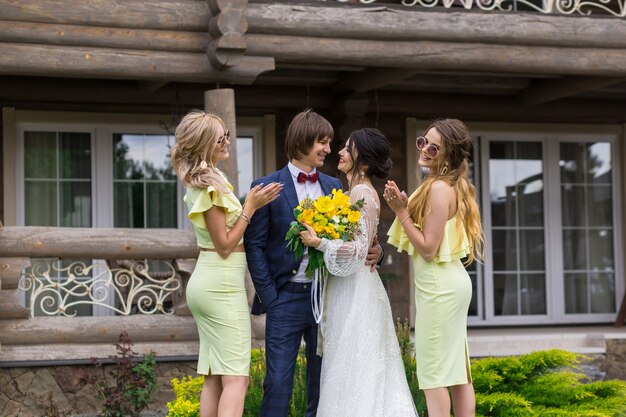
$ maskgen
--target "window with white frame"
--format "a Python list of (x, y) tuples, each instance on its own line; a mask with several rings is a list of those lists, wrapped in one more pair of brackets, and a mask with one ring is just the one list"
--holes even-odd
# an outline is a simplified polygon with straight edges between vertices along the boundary
[(614, 254), (619, 252), (623, 237), (618, 231), (621, 218), (615, 215), (620, 204), (618, 178), (616, 171), (615, 134), (528, 133), (486, 133), (481, 136), (484, 152), (482, 166), (485, 182), (482, 194), (487, 244), (487, 259), (485, 265), (485, 322), (507, 324), (604, 322), (614, 320), (618, 298), (622, 292), (622, 265), (615, 260)]
[[(86, 121), (69, 114), (60, 114), (57, 123), (44, 114), (40, 123), (35, 116), (16, 120), (16, 174), (16, 196), (15, 200), (17, 225), (78, 227), (186, 228), (186, 208), (182, 200), (184, 191), (171, 167), (170, 150), (175, 138), (163, 130), (156, 119), (153, 123), (130, 123), (106, 117), (104, 122), (97, 116), (94, 121)], [(236, 141), (239, 171), (239, 198), (245, 198), (252, 180), (262, 174), (263, 156), (262, 140), (263, 122), (261, 118), (238, 128), (240, 134)], [(68, 267), (77, 261), (69, 260), (47, 260), (47, 275), (61, 283), (68, 281)], [(114, 313), (100, 305), (87, 304), (75, 306), (64, 312), (70, 315), (109, 315)], [(82, 260), (84, 266), (95, 273), (77, 278), (77, 274), (72, 274), (77, 287), (102, 272), (99, 260)], [(75, 302), (90, 295), (75, 291), (65, 301), (59, 294), (47, 300), (48, 306), (52, 311), (64, 302)], [(20, 298), (25, 305), (33, 304), (34, 315), (50, 315), (31, 298), (31, 292), (24, 292)], [(114, 295), (103, 302), (113, 305), (118, 303)], [(151, 270), (160, 270), (155, 263)]]

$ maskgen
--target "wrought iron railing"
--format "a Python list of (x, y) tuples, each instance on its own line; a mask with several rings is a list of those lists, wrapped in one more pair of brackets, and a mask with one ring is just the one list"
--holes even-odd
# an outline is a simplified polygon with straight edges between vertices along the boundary
[(32, 266), (26, 269), (20, 279), (18, 288), (23, 291), (31, 317), (40, 316), (77, 316), (79, 306), (98, 306), (112, 311), (119, 315), (144, 314), (173, 314), (176, 295), (182, 287), (182, 281), (173, 265), (166, 261), (158, 261), (159, 271), (150, 271), (151, 262), (141, 261), (128, 262), (119, 267), (111, 268), (104, 262), (79, 261), (65, 262), (54, 259), (40, 259), (32, 261)]
[[(406, 6), (418, 6), (432, 8), (436, 7), (474, 9), (486, 11), (503, 11), (507, 12), (522, 11), (532, 11), (544, 14), (554, 14), (571, 15), (575, 14), (588, 16), (594, 13), (624, 17), (626, 16), (626, 0), (539, 0), (535, 1), (529, 0), (399, 0), (400, 3)], [(390, 2), (386, 0), (336, 0), (340, 2), (358, 2), (362, 4), (383, 3)]]

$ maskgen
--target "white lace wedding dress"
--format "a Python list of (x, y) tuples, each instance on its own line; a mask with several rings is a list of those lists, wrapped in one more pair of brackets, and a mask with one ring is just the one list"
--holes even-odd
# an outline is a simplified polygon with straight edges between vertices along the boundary
[(388, 298), (377, 271), (371, 272), (369, 267), (365, 266), (365, 258), (376, 232), (379, 220), (379, 206), (375, 197), (375, 190), (361, 183), (351, 190), (349, 199), (353, 202), (363, 198), (365, 202), (362, 212), (360, 231), (353, 242), (324, 239), (319, 248), (324, 252), (324, 259), (331, 275), (326, 280), (323, 317), (320, 324), (322, 361), (320, 396), (317, 417), (417, 417), (414, 403), (407, 383)]

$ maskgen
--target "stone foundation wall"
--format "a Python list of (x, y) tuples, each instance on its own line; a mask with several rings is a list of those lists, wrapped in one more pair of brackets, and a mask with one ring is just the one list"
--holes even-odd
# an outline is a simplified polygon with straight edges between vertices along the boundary
[[(61, 366), (0, 368), (0, 417), (37, 417), (45, 415), (46, 409), (50, 406), (49, 395), (64, 415), (76, 417), (92, 417), (97, 416), (103, 405), (98, 399), (96, 389), (84, 380), (85, 375), (93, 374), (95, 368), (91, 365), (75, 365), (73, 366)], [(593, 380), (608, 379), (617, 379), (626, 380), (626, 340), (610, 339), (606, 341), (607, 353), (590, 355), (582, 363), (581, 369)], [(157, 391), (154, 402), (142, 415), (148, 417), (166, 416), (166, 403), (175, 399), (170, 380), (176, 377), (195, 376), (196, 362), (193, 362), (162, 362), (157, 364), (156, 372), (157, 380)], [(104, 365), (106, 370), (115, 365)]]
[[(50, 407), (49, 393), (60, 411), (67, 416), (97, 416), (102, 408), (102, 402), (97, 399), (97, 392), (95, 388), (84, 380), (85, 375), (93, 374), (95, 370), (94, 365), (75, 365), (71, 366), (22, 367), (18, 368), (0, 368), (0, 417), (37, 417), (46, 415), (46, 409)], [(175, 377), (196, 376), (196, 362), (163, 362), (158, 364), (155, 372), (157, 377), (157, 392), (154, 401), (146, 412), (141, 414), (147, 416), (164, 416), (166, 412), (166, 403), (174, 399), (174, 395), (170, 381)], [(112, 365), (105, 365), (105, 370), (109, 369)]]
[(622, 339), (606, 339), (606, 357), (604, 362), (600, 368), (607, 373), (606, 378), (609, 379), (615, 379), (626, 380), (626, 340)]

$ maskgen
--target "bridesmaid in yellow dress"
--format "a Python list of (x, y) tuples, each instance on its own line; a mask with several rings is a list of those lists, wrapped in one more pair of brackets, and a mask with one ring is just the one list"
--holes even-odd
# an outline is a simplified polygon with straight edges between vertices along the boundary
[(256, 210), (277, 198), (283, 186), (279, 184), (259, 185), (251, 189), (242, 207), (225, 175), (217, 168), (216, 163), (228, 159), (230, 138), (222, 120), (217, 116), (200, 111), (193, 111), (182, 119), (175, 132), (176, 142), (171, 151), (172, 163), (178, 177), (186, 188), (185, 201), (189, 209), (188, 216), (193, 226), (200, 252), (195, 268), (186, 288), (186, 297), (188, 305), (198, 328), (200, 343), (197, 372), (205, 376), (200, 398), (200, 417), (242, 417), (249, 376), (251, 337), (251, 327), (245, 287), (246, 257), (243, 245), (243, 234)]
[(401, 192), (393, 180), (387, 182), (383, 195), (396, 217), (388, 233), (388, 242), (413, 257), (416, 311), (415, 336), (417, 372), (420, 389), (424, 390), (429, 417), (449, 417), (452, 402), (455, 417), (473, 417), (475, 413), (475, 397), (471, 377), (467, 338), (467, 315), (472, 293), (471, 281), (464, 267), (482, 258), (483, 235), (475, 188), (468, 179), (468, 159), (472, 145), (468, 130), (461, 121), (454, 119), (442, 119), (434, 122), (415, 142), (419, 153), (419, 166), (428, 169), (429, 174), (417, 190), (408, 199), (405, 192)]

